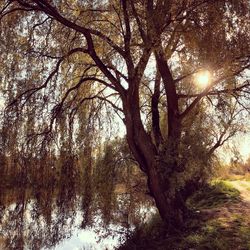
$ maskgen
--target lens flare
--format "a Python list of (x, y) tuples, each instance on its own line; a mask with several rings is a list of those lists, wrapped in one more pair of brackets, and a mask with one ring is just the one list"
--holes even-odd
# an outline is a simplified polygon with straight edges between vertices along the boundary
[(196, 79), (195, 81), (197, 85), (201, 88), (203, 88), (207, 87), (210, 83), (211, 80), (211, 76), (210, 72), (206, 70), (207, 71), (203, 71), (199, 73), (196, 75)]

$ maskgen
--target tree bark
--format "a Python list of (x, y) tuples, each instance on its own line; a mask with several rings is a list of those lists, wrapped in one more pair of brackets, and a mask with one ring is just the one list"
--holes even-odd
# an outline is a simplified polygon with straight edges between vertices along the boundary
[(145, 130), (142, 123), (139, 109), (138, 100), (135, 95), (132, 100), (130, 96), (123, 106), (125, 115), (125, 123), (127, 131), (127, 138), (128, 144), (135, 158), (139, 164), (140, 168), (147, 174), (148, 180), (148, 187), (151, 195), (154, 199), (160, 215), (164, 222), (166, 222), (168, 226), (176, 228), (181, 226), (183, 222), (185, 207), (182, 201), (181, 195), (175, 190), (174, 194), (172, 188), (168, 182), (168, 178), (163, 178), (160, 171), (161, 165), (161, 161), (159, 161), (159, 156), (158, 151), (151, 138), (149, 134)]

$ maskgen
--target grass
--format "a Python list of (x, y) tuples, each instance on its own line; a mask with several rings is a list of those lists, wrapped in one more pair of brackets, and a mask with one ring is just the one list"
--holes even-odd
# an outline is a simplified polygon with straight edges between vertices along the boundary
[(250, 173), (248, 172), (249, 173), (241, 174), (227, 174), (223, 177), (220, 177), (220, 179), (228, 181), (246, 181), (250, 182)]
[(249, 191), (250, 191), (250, 180), (236, 180), (232, 181), (226, 181), (232, 185), (233, 183), (234, 185), (235, 186), (241, 186), (245, 188)]
[(204, 187), (193, 195), (187, 202), (189, 207), (194, 210), (213, 208), (218, 207), (224, 204), (232, 203), (237, 202), (240, 200), (240, 192), (232, 186), (230, 182), (228, 181), (215, 181), (211, 183), (211, 184)]
[(250, 249), (250, 232), (249, 227), (245, 226), (242, 221), (237, 218), (233, 221), (234, 225), (234, 228), (223, 226), (223, 221), (217, 220), (206, 221), (204, 222), (197, 218), (193, 218), (186, 222), (185, 230), (175, 235), (170, 235), (164, 234), (163, 226), (158, 223), (154, 224), (156, 220), (155, 218), (143, 233), (142, 232), (134, 234), (123, 246), (118, 249), (123, 250), (131, 250), (135, 249), (148, 250), (185, 250), (189, 249), (196, 250), (220, 250), (239, 249), (246, 250)]
[[(246, 221), (249, 215), (242, 213), (235, 213), (233, 210), (230, 215), (230, 220), (226, 217), (217, 215), (214, 217), (205, 216), (203, 212), (194, 214), (188, 218), (183, 228), (179, 232), (169, 233), (166, 228), (157, 215), (150, 221), (139, 228), (130, 237), (119, 249), (122, 250), (131, 250), (136, 249), (151, 250), (192, 250), (226, 250), (233, 249), (250, 250), (250, 229), (249, 225)], [(219, 210), (226, 204), (228, 206), (241, 203), (239, 191), (232, 187), (230, 181), (216, 181), (197, 192), (188, 202), (189, 206), (195, 211), (199, 210), (204, 211), (210, 211)]]

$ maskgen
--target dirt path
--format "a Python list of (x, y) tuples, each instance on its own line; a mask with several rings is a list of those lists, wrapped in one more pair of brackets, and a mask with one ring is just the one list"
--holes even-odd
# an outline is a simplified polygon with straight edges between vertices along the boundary
[(243, 200), (243, 202), (249, 203), (249, 207), (250, 205), (250, 182), (248, 181), (230, 181), (231, 185), (235, 188), (240, 191), (242, 200)]
[(238, 181), (228, 181), (228, 183), (236, 189), (239, 190), (240, 194), (241, 201), (234, 203), (224, 204), (224, 205), (217, 208), (209, 209), (205, 210), (205, 213), (211, 218), (219, 218), (223, 219), (227, 223), (229, 223), (236, 218), (242, 217), (243, 218), (244, 216), (244, 222), (248, 223), (250, 228), (250, 182), (248, 181), (236, 180)]
[(210, 209), (206, 209), (203, 211), (204, 215), (204, 221), (210, 221), (211, 224), (217, 223), (217, 231), (222, 243), (228, 244), (224, 247), (218, 248), (220, 249), (227, 250), (231, 249), (238, 250), (250, 250), (250, 182), (236, 180), (238, 181), (228, 181), (228, 183), (240, 192), (240, 198), (242, 199), (234, 203), (227, 203), (222, 206), (216, 208)]

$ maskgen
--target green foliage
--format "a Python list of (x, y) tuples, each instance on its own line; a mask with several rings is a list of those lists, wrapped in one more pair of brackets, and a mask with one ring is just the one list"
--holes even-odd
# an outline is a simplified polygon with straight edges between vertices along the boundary
[(231, 184), (224, 181), (216, 181), (209, 185), (208, 184), (198, 191), (188, 200), (188, 204), (190, 208), (197, 209), (212, 208), (221, 206), (221, 205), (239, 201), (240, 192), (231, 185)]

